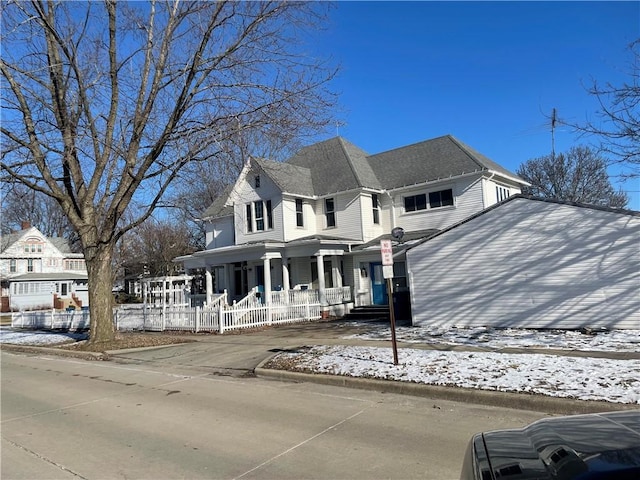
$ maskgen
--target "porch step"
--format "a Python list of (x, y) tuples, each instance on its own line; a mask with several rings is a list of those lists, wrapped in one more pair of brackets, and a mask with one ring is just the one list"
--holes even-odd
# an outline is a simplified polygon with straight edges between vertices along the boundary
[(372, 305), (370, 306), (366, 306), (354, 307), (351, 312), (344, 316), (342, 320), (349, 321), (381, 321), (388, 322), (390, 321), (389, 310), (389, 306), (383, 306)]

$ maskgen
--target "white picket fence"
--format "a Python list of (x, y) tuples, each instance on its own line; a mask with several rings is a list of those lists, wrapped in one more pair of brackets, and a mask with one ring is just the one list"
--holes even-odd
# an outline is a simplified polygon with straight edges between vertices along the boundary
[[(136, 305), (122, 306), (114, 309), (114, 322), (117, 330), (124, 331), (140, 330), (159, 331), (224, 332), (234, 330), (288, 323), (295, 323), (316, 320), (322, 318), (322, 310), (317, 290), (290, 290), (286, 292), (272, 292), (271, 303), (263, 303), (260, 297), (254, 292), (241, 301), (227, 306), (225, 295), (218, 296), (210, 305), (202, 307), (160, 307), (144, 305)], [(37, 329), (38, 328), (78, 330), (89, 328), (90, 320), (88, 311), (77, 312), (57, 311), (33, 311), (29, 312), (13, 312), (12, 317), (12, 327)]]

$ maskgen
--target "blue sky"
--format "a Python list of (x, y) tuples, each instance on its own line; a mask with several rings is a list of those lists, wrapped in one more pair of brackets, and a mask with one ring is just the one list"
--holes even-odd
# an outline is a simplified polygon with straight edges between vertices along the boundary
[[(594, 116), (598, 102), (584, 90), (594, 80), (618, 85), (627, 80), (630, 57), (627, 45), (640, 36), (640, 2), (338, 2), (330, 14), (331, 20), (318, 46), (322, 54), (332, 56), (342, 71), (332, 87), (340, 93), (341, 117), (345, 121), (338, 129), (338, 134), (372, 154), (447, 134), (451, 134), (512, 171), (528, 159), (549, 154), (551, 150), (550, 114), (554, 107), (560, 119), (575, 122)], [(555, 152), (562, 152), (574, 145), (587, 144), (561, 125), (555, 131)], [(622, 186), (633, 197), (628, 207), (640, 211), (640, 182), (633, 181)]]

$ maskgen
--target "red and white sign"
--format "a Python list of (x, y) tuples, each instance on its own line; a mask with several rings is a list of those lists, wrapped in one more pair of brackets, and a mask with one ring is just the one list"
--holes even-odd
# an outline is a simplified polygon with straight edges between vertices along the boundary
[(392, 244), (391, 240), (381, 240), (380, 243), (381, 252), (382, 260), (382, 266), (393, 266), (393, 255)]

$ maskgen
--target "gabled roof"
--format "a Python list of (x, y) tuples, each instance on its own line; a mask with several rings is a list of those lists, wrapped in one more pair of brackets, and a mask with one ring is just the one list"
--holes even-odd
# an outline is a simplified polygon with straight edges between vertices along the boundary
[[(494, 172), (523, 184), (527, 184), (524, 180), (452, 136), (447, 135), (437, 138), (373, 155), (369, 155), (363, 150), (341, 137), (332, 138), (303, 148), (284, 163), (261, 159), (252, 159), (251, 162), (263, 170), (284, 193), (309, 197), (320, 197), (339, 192), (361, 189), (388, 190), (481, 172)], [(233, 214), (230, 206), (224, 207), (232, 190), (228, 190), (203, 213), (203, 218), (214, 218)]]
[(221, 195), (217, 197), (211, 205), (202, 213), (201, 217), (202, 219), (219, 218), (227, 216), (233, 215), (233, 206), (227, 206), (225, 205), (229, 195), (233, 187), (234, 186), (230, 185), (225, 188)]
[(314, 191), (310, 168), (302, 167), (288, 163), (261, 159), (252, 159), (274, 182), (284, 193), (306, 196), (314, 196)]
[(612, 214), (625, 215), (635, 217), (640, 217), (640, 211), (630, 210), (597, 205), (554, 199), (545, 198), (524, 194), (513, 195), (502, 201), (492, 205), (442, 230), (438, 231), (429, 237), (419, 242), (419, 244), (424, 243), (432, 238), (437, 237), (472, 221), (497, 209), (501, 208), (505, 205), (512, 203), (526, 201), (546, 203), (559, 205), (570, 206), (590, 210), (607, 212)]
[(60, 253), (65, 255), (73, 253), (67, 240), (60, 237), (47, 237), (35, 227), (30, 227), (26, 229), (0, 236), (0, 252), (3, 252), (16, 243), (26, 237), (35, 236), (41, 237), (53, 245)]
[(493, 171), (522, 182), (527, 183), (514, 174), (450, 135), (433, 139), (370, 156), (368, 160), (373, 170), (386, 190), (453, 177), (476, 172)]
[(314, 195), (321, 196), (342, 191), (346, 191), (366, 187), (380, 189), (379, 181), (367, 161), (367, 153), (340, 137), (336, 137), (304, 148), (285, 163), (310, 169)]

